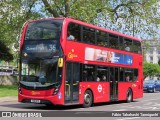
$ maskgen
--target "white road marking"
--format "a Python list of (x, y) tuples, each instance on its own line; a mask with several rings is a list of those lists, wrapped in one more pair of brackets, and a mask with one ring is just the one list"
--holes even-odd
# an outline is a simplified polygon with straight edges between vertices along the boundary
[(126, 111), (126, 109), (120, 109), (118, 110), (111, 110), (114, 111)]
[[(125, 111), (129, 109), (145, 110), (153, 110), (151, 111), (155, 110), (153, 111), (158, 110), (160, 110), (160, 103), (157, 103), (153, 101), (160, 100), (160, 98), (156, 98), (158, 99), (151, 99), (140, 101), (136, 103), (132, 104), (132, 103), (127, 105), (127, 106), (124, 105), (119, 107), (123, 109), (117, 110), (112, 110), (115, 111), (124, 111), (125, 109)], [(140, 102), (140, 106), (139, 104)]]
[(142, 117), (132, 117), (130, 118), (125, 118), (115, 119), (118, 120), (125, 120), (138, 119)]
[(160, 100), (160, 98), (156, 99), (152, 99), (140, 101), (140, 102), (138, 103), (143, 102), (154, 100)]

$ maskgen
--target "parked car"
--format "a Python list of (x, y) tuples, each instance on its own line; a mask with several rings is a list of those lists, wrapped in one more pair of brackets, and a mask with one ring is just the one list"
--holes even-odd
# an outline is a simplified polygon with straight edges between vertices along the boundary
[(160, 91), (160, 80), (145, 80), (144, 82), (143, 91), (149, 92), (153, 92)]

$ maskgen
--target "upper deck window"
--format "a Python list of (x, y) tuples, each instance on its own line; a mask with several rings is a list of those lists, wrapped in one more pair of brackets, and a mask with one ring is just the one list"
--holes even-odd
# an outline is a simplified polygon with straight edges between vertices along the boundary
[(69, 23), (67, 33), (67, 40), (77, 41), (81, 41), (81, 31), (80, 33), (81, 29), (81, 26), (79, 24), (73, 23)]
[(127, 51), (132, 51), (133, 50), (132, 45), (132, 40), (130, 39), (126, 39), (125, 37), (124, 42), (124, 50)]
[(141, 47), (141, 43), (138, 41), (133, 41), (133, 52), (140, 54), (142, 53)]
[(124, 50), (124, 38), (121, 36), (119, 36), (119, 48), (120, 50)]
[(90, 44), (95, 44), (95, 29), (89, 27), (85, 27), (84, 25), (83, 30), (83, 42)]
[(141, 49), (141, 45), (140, 41), (136, 41), (125, 37), (121, 35), (110, 33), (112, 32), (109, 32), (97, 29), (93, 27), (86, 26), (79, 24), (71, 22), (68, 24), (67, 31), (67, 40), (75, 41), (80, 42), (87, 44), (95, 45), (105, 47), (121, 50), (125, 51), (132, 52), (140, 54), (142, 53)]
[(51, 40), (58, 39), (60, 35), (60, 32), (62, 24), (63, 21), (61, 20), (39, 20), (41, 21), (37, 21), (29, 23), (26, 33), (25, 38), (25, 40)]
[(118, 49), (118, 36), (110, 34), (109, 35), (109, 47), (111, 48)]
[(97, 45), (107, 47), (108, 46), (108, 42), (107, 35), (109, 35), (105, 32), (98, 30), (96, 32), (97, 37), (96, 35), (97, 39)]

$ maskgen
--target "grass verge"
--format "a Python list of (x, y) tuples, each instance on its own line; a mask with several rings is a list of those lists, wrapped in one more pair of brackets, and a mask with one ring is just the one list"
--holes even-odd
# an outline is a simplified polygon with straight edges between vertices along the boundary
[(0, 97), (14, 96), (17, 96), (18, 92), (17, 86), (15, 85), (10, 85), (12, 86), (6, 85), (0, 85)]

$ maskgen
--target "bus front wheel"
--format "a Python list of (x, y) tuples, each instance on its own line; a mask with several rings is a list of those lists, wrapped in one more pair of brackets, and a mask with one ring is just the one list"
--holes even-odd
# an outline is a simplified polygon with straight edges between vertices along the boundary
[(93, 96), (91, 91), (90, 90), (86, 90), (85, 94), (84, 95), (84, 100), (83, 107), (85, 107), (86, 108), (91, 106), (93, 102)]

